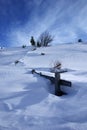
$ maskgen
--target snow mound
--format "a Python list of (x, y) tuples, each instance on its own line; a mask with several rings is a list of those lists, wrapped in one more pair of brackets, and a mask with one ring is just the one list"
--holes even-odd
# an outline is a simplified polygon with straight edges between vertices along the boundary
[[(4, 49), (0, 51), (0, 118), (0, 130), (56, 130), (86, 130), (87, 128), (87, 100), (86, 102), (87, 96), (87, 49), (86, 44), (62, 44), (55, 46), (37, 48), (36, 50), (30, 47), (23, 48), (19, 47), (15, 48), (4, 48)], [(67, 68), (65, 69), (69, 71), (68, 72), (61, 74), (61, 78), (72, 82), (72, 86), (71, 88), (63, 86), (60, 86), (62, 90), (68, 94), (61, 97), (58, 97), (54, 95), (55, 91), (54, 83), (53, 85), (49, 80), (42, 77), (36, 74), (32, 74), (30, 70), (34, 69), (38, 72), (41, 72), (46, 75), (53, 76), (54, 76), (54, 73), (51, 73), (50, 70), (51, 66), (55, 61), (59, 61), (62, 65), (62, 68)], [(41, 55), (43, 53), (46, 55)]]

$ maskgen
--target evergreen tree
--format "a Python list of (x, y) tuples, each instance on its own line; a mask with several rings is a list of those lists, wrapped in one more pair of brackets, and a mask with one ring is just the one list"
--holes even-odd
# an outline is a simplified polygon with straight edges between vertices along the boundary
[(41, 45), (39, 41), (37, 41), (37, 47), (41, 47)]
[(32, 46), (35, 46), (35, 41), (33, 36), (31, 36), (31, 38), (30, 42)]
[(78, 42), (82, 42), (82, 39), (78, 39)]

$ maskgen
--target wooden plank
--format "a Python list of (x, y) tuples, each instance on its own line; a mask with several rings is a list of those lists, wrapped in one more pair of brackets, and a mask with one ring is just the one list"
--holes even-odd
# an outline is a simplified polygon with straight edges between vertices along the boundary
[(55, 67), (53, 71), (52, 69), (52, 73), (57, 73), (55, 72), (59, 73), (63, 73), (67, 72), (67, 69), (57, 69)]
[(69, 81), (64, 80), (60, 79), (60, 85), (62, 85), (66, 86), (71, 87), (72, 83)]
[[(60, 79), (60, 74), (62, 73), (58, 72), (55, 72), (55, 77), (50, 77), (52, 76), (45, 75), (40, 72), (37, 72), (34, 70), (31, 71), (33, 75), (35, 73), (45, 78), (50, 80), (52, 84), (53, 82), (55, 85), (55, 95), (60, 96), (67, 94), (61, 90), (61, 85), (67, 86), (71, 87), (71, 82), (69, 81), (64, 80)], [(61, 72), (63, 72), (62, 70)]]

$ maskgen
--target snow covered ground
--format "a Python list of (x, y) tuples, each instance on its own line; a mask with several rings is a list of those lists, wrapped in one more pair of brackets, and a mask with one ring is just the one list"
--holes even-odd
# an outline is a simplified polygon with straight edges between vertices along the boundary
[[(85, 44), (64, 44), (60, 45), (52, 46), (44, 48), (39, 48), (33, 51), (31, 47), (21, 48), (22, 47), (10, 48), (5, 48), (2, 50), (0, 50), (0, 130), (87, 130), (87, 45)], [(48, 80), (35, 74), (32, 74), (31, 71), (33, 69), (37, 70), (38, 72), (42, 72), (46, 74), (53, 75), (54, 77), (53, 73), (50, 73), (49, 70), (52, 66), (54, 61), (60, 61), (62, 64), (62, 68), (64, 68), (68, 69), (68, 72), (62, 74), (62, 78), (68, 80), (72, 82), (72, 86), (71, 88), (63, 86), (62, 85), (62, 90), (68, 94), (60, 97), (54, 95), (54, 85)], [(41, 53), (45, 53), (45, 55), (41, 55)], [(18, 63), (16, 62), (19, 61)]]

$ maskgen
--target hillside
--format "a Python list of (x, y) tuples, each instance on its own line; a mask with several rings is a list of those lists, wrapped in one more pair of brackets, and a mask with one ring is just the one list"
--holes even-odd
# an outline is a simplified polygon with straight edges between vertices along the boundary
[[(19, 47), (13, 48), (5, 48), (1, 50), (0, 51), (0, 118), (0, 130), (56, 130), (86, 130), (87, 128), (87, 100), (86, 102), (87, 96), (87, 45), (83, 44), (61, 44), (63, 45), (58, 45), (54, 46), (39, 48), (33, 51), (34, 50), (30, 47), (23, 48)], [(72, 82), (72, 86), (71, 88), (63, 86), (62, 90), (68, 94), (60, 97), (54, 95), (54, 85), (48, 80), (35, 74), (32, 74), (31, 71), (33, 69), (48, 75), (54, 76), (54, 74), (49, 71), (55, 61), (60, 61), (62, 64), (62, 68), (67, 68), (68, 72), (61, 75), (62, 78), (68, 80)], [(45, 53), (45, 55), (41, 55), (41, 53)]]

